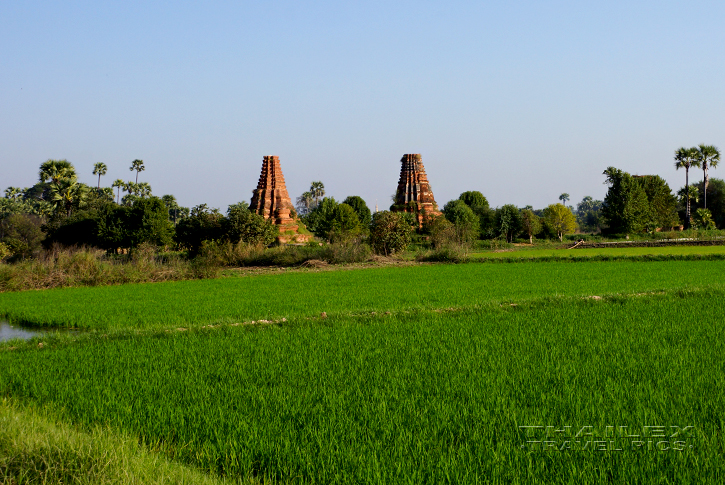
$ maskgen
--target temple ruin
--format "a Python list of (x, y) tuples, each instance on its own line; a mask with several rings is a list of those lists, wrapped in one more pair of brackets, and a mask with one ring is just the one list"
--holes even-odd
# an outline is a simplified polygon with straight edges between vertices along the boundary
[(257, 188), (254, 190), (250, 205), (250, 210), (272, 221), (279, 229), (278, 243), (282, 244), (293, 243), (304, 243), (312, 239), (310, 235), (300, 233), (300, 229), (304, 229), (304, 225), (297, 220), (296, 213), (286, 188), (278, 156), (264, 156), (261, 172)]
[(392, 210), (402, 212), (407, 212), (415, 214), (419, 226), (421, 228), (426, 218), (435, 215), (440, 215), (441, 213), (435, 200), (422, 162), (422, 158), (420, 154), (405, 154), (401, 160), (401, 168), (399, 181), (396, 193), (396, 199), (394, 204)]

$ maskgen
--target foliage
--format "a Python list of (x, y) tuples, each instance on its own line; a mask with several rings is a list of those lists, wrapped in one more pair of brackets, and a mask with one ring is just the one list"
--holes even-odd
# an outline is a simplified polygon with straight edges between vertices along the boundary
[(576, 213), (578, 225), (585, 231), (595, 232), (601, 230), (600, 219), (603, 202), (599, 200), (595, 200), (590, 196), (585, 196), (577, 205), (577, 211)]
[(297, 213), (301, 216), (305, 216), (315, 207), (314, 198), (313, 194), (309, 191), (306, 191), (300, 196), (296, 199), (296, 207)]
[(143, 163), (143, 160), (135, 159), (132, 163), (129, 169), (131, 171), (136, 171), (136, 178), (135, 183), (138, 184), (138, 176), (140, 172), (145, 170), (145, 167)]
[(187, 249), (193, 255), (197, 254), (201, 248), (204, 241), (214, 241), (221, 240), (224, 234), (224, 216), (216, 209), (209, 209), (206, 204), (201, 204), (193, 208), (189, 217), (182, 220), (176, 225), (174, 240), (178, 243), (180, 247)]
[(370, 210), (365, 202), (361, 197), (357, 196), (348, 196), (343, 202), (343, 204), (346, 204), (353, 208), (357, 214), (359, 220), (362, 227), (366, 230), (370, 225), (372, 218), (372, 214)]
[(652, 222), (655, 227), (667, 230), (680, 225), (680, 220), (677, 211), (677, 199), (672, 193), (672, 191), (666, 181), (660, 177), (656, 176), (645, 176), (635, 177), (635, 179), (643, 188), (646, 193), (652, 218)]
[[(717, 227), (725, 230), (725, 180), (716, 178), (713, 178), (709, 180), (707, 191), (708, 208)], [(703, 183), (699, 182), (697, 185), (697, 191), (699, 200), (704, 201), (704, 194)]]
[(563, 202), (561, 203), (566, 206), (567, 201), (570, 200), (570, 195), (567, 193), (563, 193), (559, 196), (559, 200)]
[(371, 224), (370, 243), (375, 253), (387, 256), (400, 252), (407, 248), (411, 241), (412, 235), (412, 229), (410, 223), (402, 213), (385, 211), (381, 211), (373, 214)]
[(325, 197), (302, 219), (308, 230), (312, 232), (316, 236), (324, 239), (328, 238), (332, 228), (334, 213), (335, 208), (338, 204), (333, 197)]
[(41, 244), (46, 235), (41, 228), (42, 222), (39, 217), (30, 214), (16, 213), (8, 216), (0, 220), (0, 242), (4, 244), (5, 248), (15, 257), (22, 258), (26, 258), (30, 257), (41, 248)]
[(542, 225), (539, 217), (530, 209), (522, 209), (521, 212), (521, 222), (522, 230), (524, 235), (529, 238), (530, 244), (533, 244), (533, 237), (541, 231)]
[(359, 220), (358, 215), (354, 208), (344, 202), (335, 206), (332, 212), (332, 216), (330, 222), (330, 229), (328, 235), (328, 239), (333, 242), (348, 241), (358, 237), (362, 232), (362, 226)]
[(551, 204), (544, 210), (543, 217), (544, 224), (549, 226), (557, 235), (562, 242), (564, 235), (573, 233), (576, 229), (576, 218), (569, 208), (560, 203), (558, 204)]
[(266, 246), (274, 242), (279, 232), (278, 227), (269, 220), (258, 214), (254, 213), (249, 210), (249, 205), (245, 202), (241, 202), (228, 207), (226, 218), (222, 222), (223, 238), (233, 244), (241, 242), (253, 245), (262, 246)]
[(494, 226), (497, 236), (503, 236), (508, 243), (512, 242), (514, 237), (522, 231), (522, 221), (520, 211), (515, 205), (508, 204), (496, 209)]
[(693, 215), (692, 220), (693, 226), (698, 229), (711, 230), (717, 228), (711, 214), (710, 210), (702, 208), (698, 208)]
[(608, 167), (603, 174), (607, 176), (606, 183), (609, 187), (601, 212), (602, 219), (608, 226), (608, 233), (623, 234), (642, 232), (648, 229), (654, 229), (652, 213), (645, 189), (628, 173), (613, 167)]
[(712, 145), (699, 144), (696, 150), (695, 159), (703, 170), (704, 177), (703, 180), (704, 186), (703, 207), (707, 209), (707, 191), (709, 183), (709, 176), (708, 172), (710, 168), (716, 168), (720, 159), (720, 152), (718, 148)]
[(675, 169), (685, 168), (686, 180), (684, 199), (685, 213), (684, 219), (685, 221), (685, 229), (689, 228), (691, 215), (691, 209), (692, 195), (690, 192), (691, 187), (689, 181), (689, 169), (692, 167), (700, 167), (701, 162), (698, 158), (698, 151), (697, 147), (689, 148), (682, 147), (675, 151)]
[(452, 223), (454, 232), (454, 238), (458, 244), (468, 244), (477, 238), (480, 232), (479, 219), (470, 207), (461, 199), (452, 200), (445, 204), (443, 211), (445, 218)]

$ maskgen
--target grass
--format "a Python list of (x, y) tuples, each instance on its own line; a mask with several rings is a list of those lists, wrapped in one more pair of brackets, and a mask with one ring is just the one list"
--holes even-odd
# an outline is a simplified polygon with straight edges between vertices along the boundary
[[(725, 305), (723, 289), (701, 291), (672, 290), (663, 294), (604, 298), (554, 297), (511, 306), (496, 304), (457, 311), (414, 311), (352, 317), (340, 314), (321, 321), (292, 320), (282, 325), (234, 327), (100, 338), (91, 336), (74, 343), (67, 341), (39, 349), (30, 346), (0, 353), (0, 393), (36, 405), (48, 405), (78, 426), (104, 426), (139, 437), (147, 449), (221, 477), (255, 477), (259, 481), (313, 483), (718, 483), (724, 479), (725, 337), (721, 323)], [(589, 425), (611, 451), (538, 449), (519, 427), (531, 425), (580, 428)], [(630, 433), (652, 425), (666, 426), (668, 438), (646, 438), (667, 442), (668, 451), (632, 446), (632, 439), (602, 437), (609, 426), (627, 426)], [(678, 452), (669, 426), (694, 426)], [(556, 436), (557, 447), (576, 441)]]
[(491, 251), (470, 253), (469, 257), (473, 259), (494, 258), (575, 258), (608, 256), (622, 258), (637, 258), (643, 256), (682, 256), (686, 257), (700, 255), (704, 256), (715, 255), (725, 255), (725, 245), (718, 246), (685, 246), (651, 247), (609, 248), (557, 249), (553, 248), (545, 249), (534, 247), (519, 246), (510, 250), (495, 252)]
[(32, 405), (22, 408), (7, 399), (0, 399), (0, 483), (11, 485), (28, 483), (51, 484), (69, 483), (94, 485), (105, 484), (179, 484), (220, 485), (226, 482), (193, 469), (170, 461), (139, 446), (137, 440), (120, 434), (111, 428), (98, 425), (92, 426), (90, 430), (83, 430), (49, 417), (47, 409), (34, 409)]
[(328, 272), (295, 272), (236, 278), (102, 287), (56, 289), (39, 292), (0, 293), (0, 315), (5, 315), (10, 322), (45, 327), (69, 327), (104, 330), (197, 327), (213, 323), (318, 316), (322, 312), (332, 315), (347, 315), (375, 311), (417, 310), (456, 307), (474, 307), (493, 302), (512, 301), (519, 302), (538, 298), (650, 292), (678, 288), (722, 288), (725, 260), (715, 261), (623, 261), (574, 263), (546, 262), (535, 264), (504, 264), (429, 265)]

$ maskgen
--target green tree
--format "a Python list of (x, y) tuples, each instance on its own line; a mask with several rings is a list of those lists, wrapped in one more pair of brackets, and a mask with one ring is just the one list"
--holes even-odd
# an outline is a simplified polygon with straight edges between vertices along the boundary
[(495, 225), (495, 220), (496, 212), (490, 208), (487, 200), (480, 191), (468, 191), (460, 194), (459, 199), (471, 208), (479, 221), (479, 237), (484, 238), (489, 238), (497, 236)]
[(716, 146), (700, 144), (697, 148), (696, 160), (702, 168), (704, 174), (703, 181), (704, 187), (703, 208), (707, 208), (707, 192), (709, 181), (709, 177), (708, 172), (709, 168), (713, 168), (717, 167), (720, 157), (720, 152)]
[(686, 183), (685, 188), (686, 192), (685, 197), (685, 227), (689, 229), (691, 217), (691, 202), (692, 198), (689, 192), (690, 188), (689, 179), (689, 169), (692, 167), (700, 167), (699, 153), (696, 147), (689, 148), (681, 147), (675, 151), (675, 169), (685, 168), (686, 178)]
[(550, 226), (557, 235), (562, 242), (563, 240), (563, 235), (573, 233), (576, 229), (576, 218), (569, 208), (564, 205), (559, 203), (560, 204), (551, 204), (545, 209), (543, 215), (544, 223)]
[(249, 210), (249, 206), (245, 201), (228, 206), (227, 216), (222, 222), (222, 226), (224, 237), (229, 241), (235, 244), (241, 242), (257, 245), (268, 245), (274, 242), (279, 233), (278, 227), (269, 220), (258, 214), (254, 213)]
[(613, 167), (608, 167), (603, 173), (607, 178), (605, 183), (610, 185), (603, 204), (601, 212), (602, 218), (609, 227), (609, 232), (616, 234), (626, 234), (644, 231), (652, 224), (652, 218), (649, 202), (644, 188), (628, 173)]
[(303, 221), (308, 229), (318, 237), (327, 239), (332, 229), (332, 222), (335, 208), (338, 204), (333, 197), (324, 197), (308, 215), (304, 217)]
[(390, 255), (405, 250), (411, 242), (412, 236), (412, 230), (411, 226), (402, 213), (386, 211), (381, 211), (373, 214), (371, 225), (370, 242), (373, 249), (377, 254)]
[(358, 215), (352, 206), (345, 203), (341, 203), (334, 207), (330, 224), (330, 230), (328, 236), (329, 240), (333, 242), (340, 241), (346, 241), (361, 235), (362, 229)]
[(372, 218), (372, 214), (370, 210), (365, 202), (361, 197), (357, 196), (348, 196), (343, 202), (343, 204), (347, 204), (354, 209), (358, 217), (360, 223), (363, 228), (366, 229), (368, 228), (371, 222)]
[(567, 193), (563, 193), (559, 196), (559, 200), (561, 200), (563, 204), (564, 205), (566, 206), (567, 201), (570, 200), (570, 195)]
[(71, 163), (64, 159), (62, 160), (54, 160), (50, 159), (40, 165), (39, 178), (41, 183), (49, 182), (54, 183), (64, 179), (69, 179), (76, 176), (75, 169)]
[[(708, 208), (717, 227), (721, 229), (725, 229), (725, 181), (717, 178), (710, 178), (708, 185), (707, 193), (708, 203)], [(697, 188), (700, 199), (704, 198), (704, 191), (703, 182), (698, 182)]]
[(529, 238), (530, 244), (534, 245), (533, 244), (533, 237), (541, 231), (542, 225), (539, 217), (529, 208), (521, 209), (521, 223), (524, 234)]
[(310, 188), (310, 192), (313, 197), (315, 202), (315, 206), (318, 205), (320, 199), (325, 195), (325, 191), (324, 184), (320, 181), (312, 181)]
[(50, 183), (49, 190), (49, 198), (54, 207), (54, 211), (57, 215), (61, 211), (65, 212), (66, 216), (70, 216), (74, 208), (80, 208), (88, 193), (88, 187), (84, 184), (79, 183), (76, 176), (72, 175), (71, 177), (59, 179)]
[(495, 226), (497, 234), (505, 237), (506, 241), (510, 243), (517, 234), (521, 232), (522, 228), (522, 223), (520, 211), (517, 207), (511, 204), (507, 204), (496, 210), (495, 221)]
[(130, 166), (130, 171), (136, 171), (136, 178), (135, 183), (138, 184), (138, 176), (139, 172), (144, 171), (145, 167), (142, 160), (136, 159), (132, 162), (131, 168)]
[(453, 224), (456, 243), (463, 244), (467, 244), (476, 239), (480, 230), (479, 219), (471, 208), (461, 199), (452, 200), (445, 204), (443, 211), (445, 218)]
[(600, 220), (601, 210), (603, 203), (602, 201), (593, 199), (591, 196), (585, 196), (580, 203), (577, 204), (577, 210), (576, 215), (578, 224), (583, 230), (590, 231), (596, 231), (600, 229)]
[(658, 228), (669, 229), (680, 225), (680, 221), (677, 212), (677, 199), (672, 193), (672, 191), (666, 181), (658, 176), (655, 175), (651, 176), (645, 176), (635, 177), (635, 179), (642, 187), (646, 193), (650, 208), (653, 225)]
[(716, 226), (711, 213), (708, 209), (698, 208), (693, 216), (693, 223), (696, 228), (700, 229), (711, 230), (716, 228)]
[(35, 215), (18, 213), (10, 215), (0, 220), (0, 243), (4, 244), (14, 257), (21, 258), (27, 258), (32, 256), (34, 252), (40, 249), (42, 240), (46, 237), (42, 229), (42, 221)]
[(192, 208), (190, 216), (182, 220), (177, 224), (174, 239), (181, 247), (189, 250), (190, 254), (194, 255), (198, 253), (204, 241), (215, 241), (222, 240), (225, 235), (225, 217), (216, 209), (209, 209), (205, 203)]
[(107, 167), (104, 163), (100, 162), (94, 165), (93, 175), (98, 175), (98, 185), (97, 187), (99, 191), (100, 189), (100, 182), (101, 176), (106, 175), (107, 171)]

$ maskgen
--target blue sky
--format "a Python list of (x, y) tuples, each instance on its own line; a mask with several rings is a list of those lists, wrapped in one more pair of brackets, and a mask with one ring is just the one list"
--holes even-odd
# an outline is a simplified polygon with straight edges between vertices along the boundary
[[(361, 195), (371, 207), (387, 208), (396, 186), (402, 154), (421, 153), (436, 199), (441, 205), (467, 190), (480, 190), (494, 207), (509, 203), (544, 207), (568, 191), (575, 203), (587, 194), (602, 199), (606, 191), (602, 171), (610, 165), (637, 174), (660, 174), (675, 190), (684, 184), (684, 173), (673, 170), (674, 149), (705, 142), (725, 149), (725, 27), (725, 2), (662, 1), (318, 2), (255, 1), (239, 2), (47, 2), (6, 0), (0, 3), (0, 188), (32, 185), (40, 163), (49, 158), (66, 158), (75, 165), (84, 182), (95, 184), (92, 168), (97, 161), (108, 164), (107, 186), (116, 178), (133, 179), (128, 167), (133, 159), (143, 159), (147, 167), (139, 179), (151, 183), (155, 195), (174, 194), (183, 206), (205, 203), (223, 210), (231, 203), (251, 199), (264, 155), (278, 155), (292, 199), (308, 188), (311, 180), (322, 180), (331, 196)], [(711, 176), (725, 178), (725, 166), (711, 171)]]

